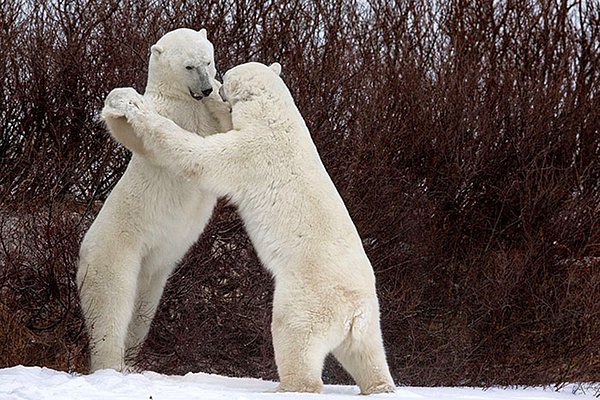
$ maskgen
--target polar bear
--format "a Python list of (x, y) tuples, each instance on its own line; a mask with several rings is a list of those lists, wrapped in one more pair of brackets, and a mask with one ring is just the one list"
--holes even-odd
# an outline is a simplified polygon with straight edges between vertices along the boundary
[(387, 365), (380, 328), (379, 311), (373, 269), (365, 253), (358, 233), (342, 200), (322, 163), (303, 119), (288, 89), (279, 76), (280, 64), (269, 66), (248, 62), (225, 73), (221, 96), (232, 105), (233, 130), (203, 138), (192, 134), (154, 112), (150, 104), (132, 89), (115, 89), (106, 99), (104, 113), (114, 118), (125, 117), (133, 129), (112, 133), (123, 144), (139, 139), (149, 160), (179, 177), (193, 182), (205, 191), (229, 198), (237, 207), (246, 229), (261, 261), (275, 278), (272, 326), (273, 343), (280, 382), (278, 391), (320, 392), (322, 385), (321, 375), (325, 356), (331, 352), (356, 381), (362, 394), (394, 391), (395, 387)]
[[(121, 370), (126, 368), (124, 354), (135, 353), (147, 334), (167, 280), (173, 269), (202, 232), (210, 217), (217, 199), (216, 195), (201, 190), (197, 184), (173, 173), (142, 157), (144, 151), (138, 140), (125, 143), (134, 153), (124, 174), (112, 191), (83, 239), (80, 250), (77, 280), (84, 316), (90, 339), (92, 371), (107, 368)], [(231, 125), (229, 106), (221, 100), (217, 92), (220, 85), (215, 79), (214, 51), (205, 29), (198, 31), (183, 28), (166, 33), (151, 49), (144, 102), (185, 130), (203, 136), (229, 129)], [(131, 128), (124, 119), (104, 113), (103, 117), (112, 134), (125, 138), (135, 136), (126, 134)]]

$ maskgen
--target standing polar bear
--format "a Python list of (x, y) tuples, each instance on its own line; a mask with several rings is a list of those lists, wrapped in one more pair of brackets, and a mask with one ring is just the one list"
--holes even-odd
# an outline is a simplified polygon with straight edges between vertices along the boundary
[[(91, 343), (91, 370), (110, 368), (120, 370), (125, 368), (124, 354), (129, 350), (135, 351), (146, 337), (167, 280), (176, 265), (199, 236), (209, 219), (217, 199), (215, 194), (201, 191), (198, 185), (142, 157), (144, 150), (134, 142), (126, 144), (134, 152), (125, 173), (114, 188), (83, 240), (80, 251), (77, 279), (84, 315)], [(229, 106), (220, 99), (217, 92), (220, 85), (215, 79), (214, 52), (205, 30), (178, 29), (166, 34), (152, 47), (144, 102), (185, 130), (204, 137), (231, 128)], [(125, 119), (104, 113), (103, 117), (111, 133), (127, 140), (131, 128)]]
[(106, 99), (104, 114), (113, 118), (125, 117), (132, 126), (131, 130), (113, 131), (114, 138), (124, 144), (135, 142), (157, 166), (170, 170), (180, 178), (188, 179), (203, 190), (219, 196), (226, 196), (237, 206), (259, 258), (275, 279), (272, 326), (273, 343), (280, 381), (278, 391), (320, 392), (322, 385), (321, 375), (325, 356), (331, 351), (359, 385), (362, 394), (394, 391), (394, 384), (388, 369), (382, 341), (374, 274), (356, 229), (334, 185), (322, 164), (309, 132), (286, 86), (279, 76), (279, 63), (268, 67), (258, 63), (248, 63), (234, 68), (225, 74), (221, 96), (232, 105), (233, 131), (202, 138), (187, 132), (171, 121), (155, 113), (149, 103), (132, 89), (115, 89)]

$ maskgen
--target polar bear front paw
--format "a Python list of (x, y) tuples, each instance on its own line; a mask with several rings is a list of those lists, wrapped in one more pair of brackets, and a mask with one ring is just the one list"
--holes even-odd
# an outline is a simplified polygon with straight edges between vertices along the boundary
[(223, 113), (227, 114), (231, 113), (231, 105), (227, 102), (223, 101), (219, 96), (209, 96), (203, 99), (203, 103), (208, 107), (209, 111), (216, 113)]
[(105, 104), (101, 114), (113, 138), (131, 151), (142, 155), (147, 153), (139, 133), (144, 131), (144, 124), (147, 108), (141, 95), (131, 88), (118, 88), (111, 91), (105, 100)]
[(208, 110), (212, 115), (219, 123), (221, 131), (228, 131), (232, 129), (231, 108), (230, 103), (222, 100), (220, 96), (216, 95), (217, 96), (209, 96), (203, 99), (204, 104)]
[(131, 122), (139, 112), (145, 109), (143, 97), (132, 88), (115, 88), (106, 96), (104, 107), (101, 114), (103, 119), (124, 117)]

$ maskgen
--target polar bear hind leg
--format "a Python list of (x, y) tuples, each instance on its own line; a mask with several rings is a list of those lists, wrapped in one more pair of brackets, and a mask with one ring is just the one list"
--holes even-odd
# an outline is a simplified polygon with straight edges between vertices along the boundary
[(330, 350), (318, 329), (314, 329), (307, 319), (291, 321), (284, 316), (277, 316), (274, 312), (272, 326), (273, 345), (280, 383), (276, 390), (280, 392), (299, 392), (320, 393), (323, 385), (321, 376), (325, 358)]
[(392, 378), (389, 372), (381, 336), (380, 326), (378, 318), (378, 312), (371, 317), (371, 321), (363, 330), (352, 327), (350, 333), (340, 345), (334, 349), (332, 353), (344, 368), (352, 377), (360, 388), (361, 394), (366, 395), (370, 394), (394, 392), (395, 386)]
[(150, 273), (147, 268), (142, 268), (138, 281), (137, 293), (135, 303), (135, 311), (132, 319), (129, 325), (126, 343), (127, 359), (134, 360), (148, 334), (153, 319), (161, 299), (163, 290), (170, 275), (171, 268), (164, 268)]
[(81, 258), (77, 277), (82, 307), (88, 331), (94, 342), (90, 343), (91, 349), (91, 370), (107, 369), (124, 370), (123, 360), (125, 349), (124, 345), (127, 334), (127, 327), (133, 315), (138, 272), (140, 267), (140, 261), (137, 252), (120, 252), (109, 256), (105, 254), (93, 256), (88, 255)]

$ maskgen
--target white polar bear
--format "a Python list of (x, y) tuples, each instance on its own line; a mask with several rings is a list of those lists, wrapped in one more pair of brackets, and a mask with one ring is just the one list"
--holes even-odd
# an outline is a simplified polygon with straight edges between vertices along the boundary
[[(141, 156), (144, 151), (138, 140), (126, 143), (134, 153), (127, 169), (107, 199), (83, 240), (80, 251), (77, 279), (83, 311), (91, 343), (91, 370), (110, 368), (120, 370), (125, 368), (124, 355), (128, 349), (133, 354), (146, 337), (167, 280), (176, 265), (202, 232), (210, 217), (217, 198), (214, 194), (200, 191), (198, 185), (183, 177), (179, 177)], [(214, 52), (205, 30), (178, 29), (166, 34), (152, 47), (144, 102), (185, 130), (203, 136), (229, 129), (231, 125), (229, 106), (220, 99), (217, 92), (220, 85), (215, 79)], [(135, 136), (125, 134), (131, 129), (125, 119), (102, 113), (104, 119), (112, 134), (125, 138)]]
[(340, 196), (322, 164), (309, 132), (285, 84), (279, 77), (279, 63), (269, 67), (256, 63), (248, 63), (234, 68), (226, 73), (220, 95), (232, 105), (233, 131), (204, 138), (193, 135), (152, 111), (151, 106), (132, 89), (115, 89), (106, 99), (105, 113), (114, 117), (124, 116), (134, 129), (112, 133), (121, 144), (140, 139), (149, 159), (183, 178), (189, 179), (202, 189), (229, 198), (237, 206), (259, 258), (275, 279), (272, 327), (273, 342), (280, 381), (279, 391), (319, 392), (322, 387), (321, 375), (325, 356), (331, 351), (359, 385), (362, 394), (394, 391), (394, 383), (389, 372), (382, 341), (374, 274), (356, 229)]

